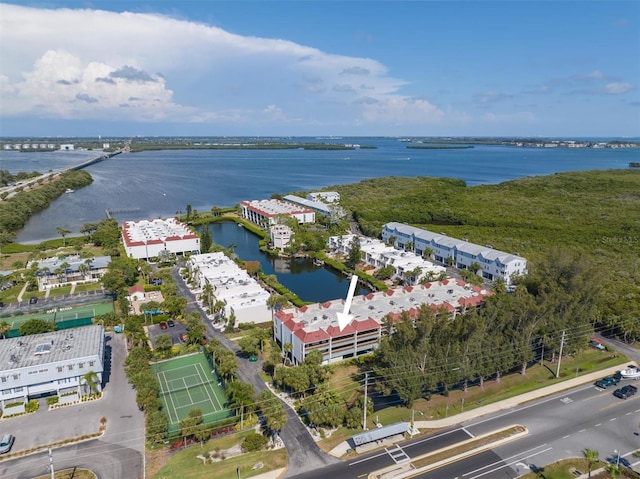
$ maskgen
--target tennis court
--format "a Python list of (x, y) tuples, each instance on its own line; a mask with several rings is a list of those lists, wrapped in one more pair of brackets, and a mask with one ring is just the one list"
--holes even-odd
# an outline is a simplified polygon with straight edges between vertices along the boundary
[(56, 323), (57, 329), (66, 329), (91, 324), (94, 317), (114, 311), (113, 301), (102, 301), (104, 302), (85, 303), (69, 306), (53, 307), (41, 310), (37, 313), (32, 313), (17, 315), (9, 315), (1, 319), (10, 323), (11, 329), (7, 337), (14, 337), (19, 336), (18, 331), (19, 327), (25, 322), (33, 318), (41, 319)]
[(210, 367), (203, 353), (199, 353), (157, 363), (152, 365), (152, 370), (158, 378), (161, 392), (161, 398), (169, 419), (170, 430), (177, 430), (178, 423), (188, 416), (189, 411), (194, 408), (198, 408), (203, 412), (203, 423), (211, 423), (230, 417), (232, 412), (226, 409), (226, 400), (224, 392), (215, 373), (211, 371)]

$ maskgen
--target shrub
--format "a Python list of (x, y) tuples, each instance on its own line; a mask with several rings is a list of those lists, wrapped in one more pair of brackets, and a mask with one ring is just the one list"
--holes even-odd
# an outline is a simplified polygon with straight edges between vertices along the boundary
[(32, 399), (26, 404), (25, 411), (28, 413), (36, 412), (39, 408), (39, 403), (37, 399)]
[(46, 403), (50, 406), (58, 403), (59, 401), (59, 397), (57, 396), (50, 396), (46, 398)]
[(261, 450), (267, 445), (268, 439), (264, 436), (260, 434), (254, 432), (249, 434), (244, 440), (242, 444), (242, 450), (245, 452), (252, 452)]

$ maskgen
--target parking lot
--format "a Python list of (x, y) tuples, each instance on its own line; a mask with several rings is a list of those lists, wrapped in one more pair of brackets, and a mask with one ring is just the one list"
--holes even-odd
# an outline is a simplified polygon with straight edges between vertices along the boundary
[(175, 321), (174, 327), (167, 327), (167, 329), (161, 329), (160, 325), (158, 324), (147, 326), (148, 335), (154, 347), (156, 343), (157, 338), (162, 334), (168, 335), (171, 339), (173, 344), (182, 344), (181, 336), (186, 333), (186, 326), (182, 322)]

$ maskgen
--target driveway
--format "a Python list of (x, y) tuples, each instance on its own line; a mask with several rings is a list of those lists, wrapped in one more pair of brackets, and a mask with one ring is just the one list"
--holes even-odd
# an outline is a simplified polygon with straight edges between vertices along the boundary
[[(287, 419), (285, 426), (280, 433), (280, 437), (285, 445), (289, 457), (287, 473), (285, 477), (289, 477), (316, 468), (336, 463), (341, 461), (327, 454), (319, 448), (298, 416), (288, 405), (284, 403)], [(211, 322), (198, 304), (193, 293), (189, 290), (180, 276), (176, 266), (172, 270), (172, 277), (176, 282), (179, 294), (188, 299), (187, 308), (188, 313), (194, 311), (199, 313), (207, 329), (207, 337), (219, 339), (224, 347), (236, 353), (239, 367), (238, 376), (240, 380), (252, 384), (257, 394), (267, 387), (259, 374), (262, 369), (262, 361), (250, 362), (240, 354), (240, 349), (236, 343), (228, 339), (212, 326)]]
[[(135, 392), (127, 380), (122, 366), (127, 355), (124, 335), (106, 335), (106, 356), (102, 399), (48, 411), (43, 407), (36, 413), (19, 417), (0, 420), (1, 431), (14, 434), (16, 438), (12, 452), (46, 446), (52, 443), (95, 433), (99, 430), (101, 417), (107, 417), (106, 433), (98, 439), (84, 443), (54, 450), (54, 456), (66, 457), (66, 463), (72, 466), (83, 464), (87, 466), (103, 464), (104, 471), (95, 470), (102, 479), (128, 479), (142, 476), (144, 445), (144, 418), (135, 401)], [(12, 460), (5, 459), (0, 464), (0, 478), (32, 477), (43, 473), (42, 465), (48, 463), (48, 459), (40, 460), (41, 453)], [(72, 451), (84, 450), (83, 456), (78, 456)]]

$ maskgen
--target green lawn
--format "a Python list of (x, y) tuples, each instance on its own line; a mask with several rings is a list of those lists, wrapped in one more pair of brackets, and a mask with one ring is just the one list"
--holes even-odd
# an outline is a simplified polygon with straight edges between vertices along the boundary
[(50, 297), (61, 296), (72, 293), (71, 292), (72, 287), (73, 286), (69, 285), (68, 286), (64, 286), (56, 288), (52, 288), (50, 291), (49, 295)]
[[(240, 467), (240, 477), (245, 478), (254, 476), (272, 470), (286, 467), (287, 461), (286, 449), (281, 449), (270, 451), (255, 452), (227, 458), (219, 462), (203, 464), (202, 460), (197, 458), (198, 455), (207, 456), (210, 451), (222, 450), (230, 448), (241, 443), (250, 431), (246, 431), (222, 438), (210, 440), (202, 446), (198, 445), (193, 445), (188, 448), (173, 455), (153, 478), (158, 479), (199, 479), (203, 477), (215, 477), (215, 479), (237, 479), (237, 468)], [(263, 463), (262, 469), (252, 469), (258, 463)]]
[[(415, 420), (440, 419), (544, 387), (576, 376), (576, 367), (580, 375), (618, 365), (623, 365), (630, 360), (622, 355), (613, 356), (610, 352), (587, 349), (573, 357), (564, 357), (561, 364), (560, 378), (555, 378), (556, 365), (547, 362), (543, 365), (537, 364), (528, 368), (526, 377), (516, 373), (503, 376), (500, 382), (486, 381), (483, 388), (476, 386), (471, 387), (465, 392), (458, 390), (450, 391), (448, 396), (433, 394), (430, 400), (422, 398), (414, 401)], [(375, 416), (383, 426), (401, 421), (410, 421), (412, 412), (410, 408), (399, 405), (385, 408), (376, 412), (368, 417), (368, 427), (374, 427)], [(342, 441), (361, 431), (360, 429), (350, 429), (341, 426), (332, 436), (318, 443), (325, 450), (330, 450)], [(353, 377), (351, 373), (353, 366), (342, 366), (335, 369), (334, 378)]]
[(99, 282), (91, 282), (93, 283), (88, 283), (80, 284), (76, 285), (76, 287), (74, 291), (74, 293), (78, 293), (90, 291), (97, 291), (102, 289), (102, 284)]

